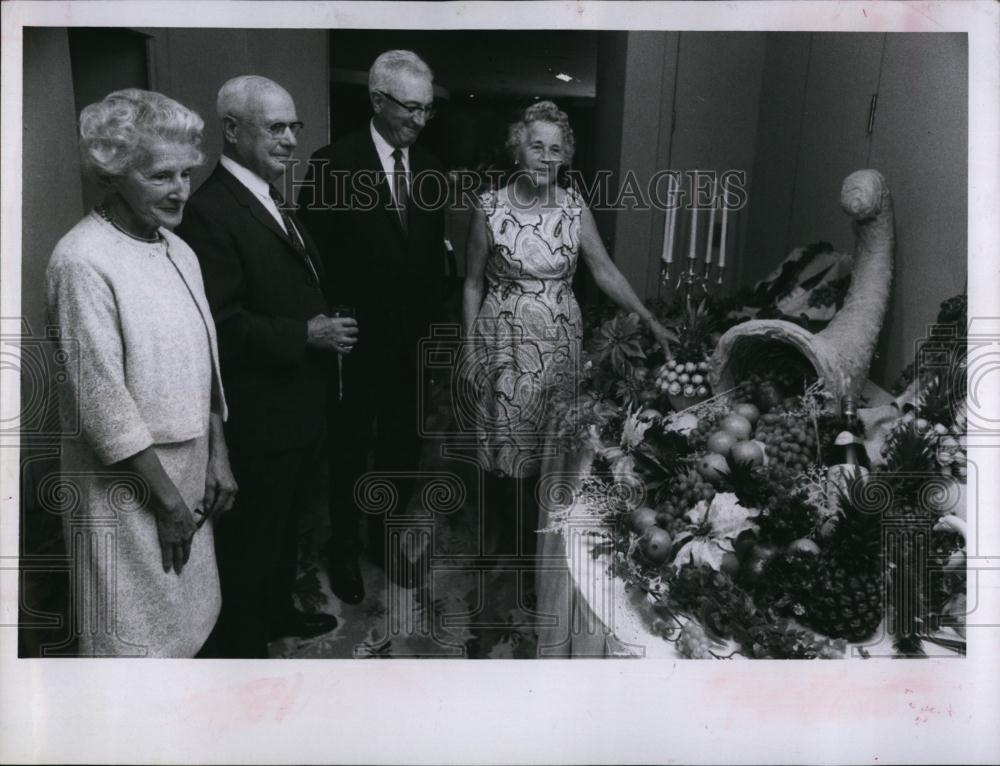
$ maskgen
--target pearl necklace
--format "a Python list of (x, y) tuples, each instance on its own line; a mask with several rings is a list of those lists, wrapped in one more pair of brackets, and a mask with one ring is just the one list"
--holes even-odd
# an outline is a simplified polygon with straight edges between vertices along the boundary
[(106, 206), (102, 203), (95, 208), (95, 210), (101, 218), (109, 223), (120, 232), (133, 239), (146, 243), (157, 243), (163, 240), (161, 233), (157, 230), (155, 236), (151, 238), (142, 237), (131, 232), (122, 227), (118, 222), (114, 220)]

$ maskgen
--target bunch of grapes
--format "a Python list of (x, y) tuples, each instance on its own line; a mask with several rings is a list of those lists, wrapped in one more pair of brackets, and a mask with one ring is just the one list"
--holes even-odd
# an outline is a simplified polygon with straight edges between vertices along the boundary
[(708, 437), (717, 430), (717, 425), (724, 413), (718, 412), (710, 412), (699, 416), (697, 426), (688, 433), (688, 442), (693, 452), (697, 453), (701, 453), (706, 450)]
[(692, 659), (709, 659), (713, 657), (711, 651), (711, 643), (703, 627), (696, 622), (690, 621), (684, 625), (680, 632), (677, 642), (677, 648), (682, 657)]
[(658, 498), (658, 510), (670, 518), (681, 517), (701, 500), (711, 503), (715, 495), (715, 489), (696, 471), (690, 470), (681, 474), (675, 479), (666, 481), (661, 487)]
[(816, 462), (816, 453), (817, 439), (811, 422), (806, 418), (789, 413), (780, 413), (773, 412), (762, 415), (756, 431), (756, 438), (765, 444), (765, 451), (773, 468), (790, 476), (795, 476), (804, 472)]
[(764, 413), (783, 409), (791, 409), (809, 384), (815, 380), (815, 373), (803, 369), (800, 363), (772, 363), (769, 358), (761, 361), (760, 365), (746, 374), (740, 384), (736, 393), (735, 400), (752, 402)]

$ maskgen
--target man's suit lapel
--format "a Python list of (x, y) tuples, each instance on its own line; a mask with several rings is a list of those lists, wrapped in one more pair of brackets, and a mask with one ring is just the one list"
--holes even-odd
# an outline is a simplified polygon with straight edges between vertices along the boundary
[[(229, 189), (238, 202), (248, 210), (252, 217), (275, 234), (285, 245), (286, 251), (305, 268), (309, 268), (302, 261), (301, 254), (285, 232), (253, 193), (220, 164), (215, 171), (220, 182)], [(300, 221), (296, 219), (295, 224), (303, 238), (306, 248), (309, 252), (313, 266), (321, 279), (322, 269), (318, 252), (316, 246), (306, 232)]]

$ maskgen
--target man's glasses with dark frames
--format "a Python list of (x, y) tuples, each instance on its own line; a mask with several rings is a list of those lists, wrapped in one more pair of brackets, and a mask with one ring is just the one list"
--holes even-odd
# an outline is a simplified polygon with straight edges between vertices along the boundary
[(277, 139), (282, 137), (288, 129), (291, 131), (292, 135), (297, 137), (304, 127), (304, 122), (298, 121), (288, 123), (280, 122), (262, 126), (256, 123), (239, 117), (235, 115), (226, 115), (230, 118), (256, 127), (268, 133), (272, 138)]
[(406, 111), (412, 116), (421, 112), (426, 120), (432, 119), (436, 113), (436, 106), (432, 104), (428, 106), (424, 106), (417, 104), (409, 104), (402, 102), (385, 91), (377, 90), (375, 92), (388, 99)]

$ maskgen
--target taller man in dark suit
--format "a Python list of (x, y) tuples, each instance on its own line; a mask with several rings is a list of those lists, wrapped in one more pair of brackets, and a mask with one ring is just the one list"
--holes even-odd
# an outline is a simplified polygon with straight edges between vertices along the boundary
[[(420, 398), (418, 346), (441, 302), (444, 266), (444, 204), (448, 193), (439, 161), (414, 143), (434, 111), (432, 72), (413, 52), (396, 50), (380, 54), (369, 72), (369, 93), (374, 114), (368, 129), (316, 151), (299, 200), (302, 218), (323, 254), (330, 300), (355, 308), (361, 338), (355, 351), (342, 362), (342, 386), (331, 386), (331, 426), (330, 455), (332, 543), (329, 570), (333, 592), (346, 603), (358, 603), (365, 594), (358, 564), (360, 513), (354, 501), (354, 486), (365, 472), (368, 453), (374, 447), (374, 471), (391, 475), (397, 498), (394, 508), (405, 509), (412, 491), (419, 453), (418, 423)], [(384, 565), (385, 543), (381, 516), (369, 516), (368, 557)]]
[(216, 536), (223, 602), (221, 617), (205, 649), (208, 656), (265, 657), (268, 641), (284, 635), (312, 636), (337, 626), (333, 616), (301, 613), (292, 607), (297, 553), (295, 522), (303, 505), (302, 492), (316, 468), (324, 433), (326, 391), (336, 353), (348, 353), (358, 337), (355, 320), (330, 318), (323, 288), (323, 265), (315, 246), (275, 187), (293, 153), (301, 125), (291, 96), (273, 80), (246, 75), (226, 82), (218, 93), (217, 109), (224, 133), (224, 153), (213, 173), (189, 200), (178, 234), (190, 244), (200, 260), (206, 291), (217, 326), (223, 383), (231, 410), (226, 432), (232, 468), (242, 491), (232, 512), (218, 521)]

